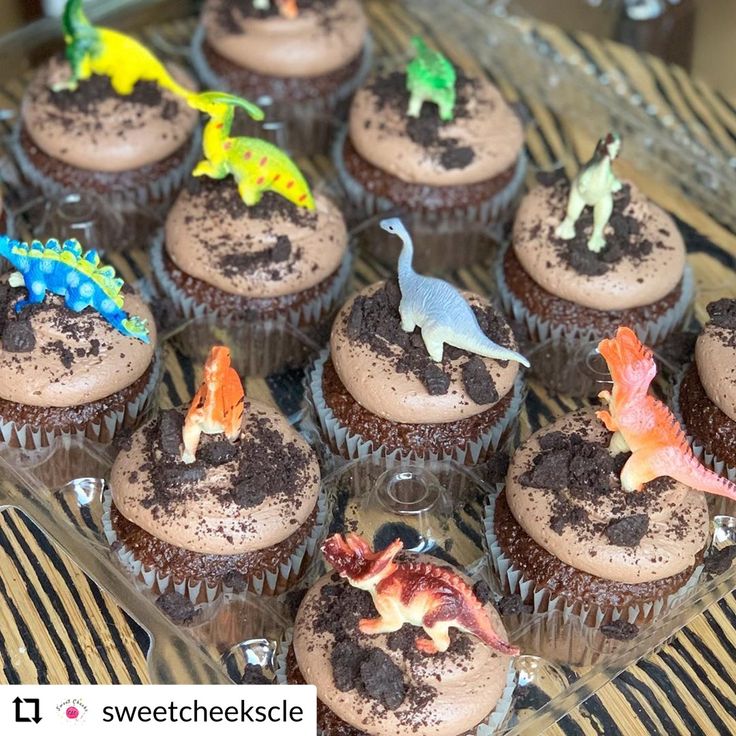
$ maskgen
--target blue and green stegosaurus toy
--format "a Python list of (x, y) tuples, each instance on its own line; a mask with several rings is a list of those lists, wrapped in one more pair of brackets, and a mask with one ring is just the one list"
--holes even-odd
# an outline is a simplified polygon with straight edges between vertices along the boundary
[(15, 309), (19, 313), (26, 305), (43, 302), (48, 292), (64, 297), (65, 305), (76, 313), (91, 307), (122, 334), (148, 343), (150, 339), (146, 320), (127, 314), (123, 308), (124, 299), (120, 292), (124, 283), (122, 279), (117, 278), (113, 266), (101, 265), (98, 253), (94, 250), (85, 251), (77, 240), (67, 240), (62, 244), (52, 238), (45, 243), (34, 241), (29, 244), (2, 235), (0, 239), (0, 255), (9, 261), (16, 270), (10, 277), (11, 287), (26, 287), (28, 298), (17, 302)]

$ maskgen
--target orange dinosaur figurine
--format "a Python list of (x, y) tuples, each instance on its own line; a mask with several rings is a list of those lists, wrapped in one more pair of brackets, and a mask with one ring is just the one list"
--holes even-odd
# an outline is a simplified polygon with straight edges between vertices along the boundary
[(679, 423), (667, 406), (649, 393), (650, 385), (656, 374), (656, 365), (651, 351), (641, 343), (634, 332), (629, 327), (619, 327), (614, 339), (604, 339), (597, 348), (606, 361), (613, 381), (612, 391), (602, 391), (598, 397), (608, 404), (608, 409), (595, 413), (608, 429), (614, 433), (610, 445), (612, 452), (632, 451), (632, 455), (624, 465), (621, 475), (621, 486), (628, 491), (640, 490), (645, 483), (661, 476), (668, 476), (696, 490), (736, 499), (736, 485), (703, 466), (694, 455)]
[(214, 346), (211, 350), (204, 367), (204, 379), (193, 399), (184, 422), (182, 437), (183, 441), (181, 457), (183, 462), (189, 464), (194, 463), (201, 434), (214, 434), (223, 433), (231, 443), (240, 438), (242, 417), (244, 410), (244, 389), (239, 375), (231, 366), (230, 350), (223, 346)]
[(280, 14), (287, 19), (295, 19), (299, 14), (298, 4), (297, 0), (279, 0), (278, 5)]
[(403, 548), (403, 543), (398, 539), (380, 553), (374, 553), (366, 542), (356, 534), (348, 534), (345, 538), (337, 534), (326, 540), (322, 547), (326, 560), (353, 586), (370, 592), (379, 617), (360, 620), (359, 627), (364, 634), (380, 634), (398, 631), (406, 623), (422, 627), (429, 638), (417, 638), (416, 648), (427, 654), (447, 651), (450, 643), (449, 629), (453, 627), (477, 637), (491, 648), (508, 655), (518, 655), (520, 650), (502, 639), (495, 633), (488, 613), (471, 589), (461, 577), (446, 568), (431, 564), (395, 561), (395, 557)]

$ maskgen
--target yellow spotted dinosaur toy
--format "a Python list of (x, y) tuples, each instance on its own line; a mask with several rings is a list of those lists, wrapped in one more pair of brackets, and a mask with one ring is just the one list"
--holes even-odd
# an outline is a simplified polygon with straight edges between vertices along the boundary
[(240, 195), (246, 205), (252, 206), (259, 202), (264, 192), (269, 191), (275, 192), (298, 206), (313, 210), (315, 205), (311, 191), (302, 173), (293, 161), (275, 145), (260, 139), (248, 137), (230, 137), (236, 107), (243, 109), (255, 120), (263, 119), (263, 110), (243, 98), (221, 92), (204, 92), (189, 96), (187, 100), (190, 105), (210, 117), (203, 134), (203, 148), (204, 158), (193, 171), (193, 176), (206, 176), (220, 180), (231, 174), (236, 180)]
[(80, 81), (88, 80), (94, 74), (108, 76), (115, 91), (121, 95), (129, 95), (138, 81), (152, 81), (186, 99), (192, 92), (176, 82), (155, 55), (134, 38), (114, 30), (92, 25), (84, 12), (82, 0), (68, 0), (63, 15), (63, 24), (66, 46), (66, 56), (71, 66), (72, 73), (70, 79), (53, 87), (56, 91), (76, 89)]

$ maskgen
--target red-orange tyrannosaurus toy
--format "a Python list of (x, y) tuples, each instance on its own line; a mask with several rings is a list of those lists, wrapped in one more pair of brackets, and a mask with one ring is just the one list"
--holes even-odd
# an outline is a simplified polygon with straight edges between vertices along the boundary
[(183, 432), (182, 461), (189, 464), (194, 462), (201, 434), (215, 434), (224, 433), (230, 442), (234, 442), (240, 437), (242, 417), (244, 410), (244, 389), (239, 375), (231, 366), (230, 350), (223, 346), (213, 346), (205, 364), (203, 381), (192, 401), (184, 423)]
[(398, 631), (406, 623), (422, 627), (429, 638), (417, 638), (416, 647), (427, 655), (446, 651), (450, 644), (449, 629), (453, 627), (477, 637), (491, 648), (508, 655), (518, 655), (519, 650), (499, 637), (494, 630), (489, 614), (462, 577), (445, 568), (433, 564), (396, 561), (395, 557), (403, 548), (403, 543), (398, 539), (381, 552), (375, 553), (359, 535), (349, 534), (345, 537), (337, 534), (325, 540), (322, 550), (328, 562), (353, 586), (370, 592), (379, 618), (360, 620), (359, 627), (364, 634), (380, 634)]
[(627, 327), (619, 327), (614, 339), (604, 339), (597, 348), (606, 361), (613, 381), (612, 391), (602, 391), (598, 396), (608, 404), (608, 410), (597, 411), (597, 416), (614, 435), (609, 446), (613, 452), (631, 451), (632, 455), (624, 465), (621, 475), (621, 486), (628, 491), (640, 490), (645, 483), (661, 476), (668, 476), (696, 490), (736, 499), (736, 485), (703, 466), (694, 455), (679, 423), (667, 406), (649, 393), (650, 385), (656, 374), (656, 365), (651, 351), (641, 343), (633, 331)]

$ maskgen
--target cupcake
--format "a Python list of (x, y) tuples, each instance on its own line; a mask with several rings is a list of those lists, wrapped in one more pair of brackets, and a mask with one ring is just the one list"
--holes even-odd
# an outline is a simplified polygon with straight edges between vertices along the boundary
[(207, 87), (226, 90), (255, 100), (266, 109), (266, 125), (276, 132), (279, 144), (287, 147), (293, 153), (311, 154), (326, 151), (334, 120), (343, 114), (346, 103), (365, 77), (371, 62), (371, 44), (365, 16), (359, 0), (205, 0), (200, 23), (193, 39), (192, 53), (195, 69)]
[(265, 594), (280, 592), (300, 574), (314, 551), (326, 510), (320, 497), (320, 474), (316, 454), (276, 410), (244, 397), (241, 380), (231, 366), (228, 348), (215, 346), (206, 362), (204, 379), (188, 410), (174, 409), (162, 413), (134, 433), (113, 464), (103, 524), (109, 541), (119, 560), (147, 587), (162, 594), (172, 589), (196, 602), (212, 599), (221, 591), (246, 589)]
[(369, 286), (345, 302), (333, 324), (329, 351), (323, 352), (309, 376), (309, 392), (323, 438), (332, 451), (346, 458), (374, 457), (400, 460), (454, 460), (471, 465), (486, 462), (508, 433), (522, 402), (522, 383), (518, 364), (528, 365), (524, 357), (515, 352), (515, 340), (509, 326), (488, 300), (469, 292), (459, 292), (448, 283), (416, 274), (411, 265), (411, 240), (398, 219), (382, 221), (382, 227), (403, 237), (404, 244), (399, 262), (398, 282), (394, 279)]
[(111, 267), (101, 265), (95, 251), (84, 252), (77, 241), (22, 244), (0, 236), (0, 254), (17, 271), (0, 277), (0, 440), (7, 446), (32, 450), (48, 447), (61, 438), (82, 437), (107, 443), (122, 429), (134, 426), (151, 402), (160, 372), (153, 316), (141, 298), (118, 278)]
[(636, 624), (652, 620), (685, 596), (698, 577), (710, 537), (710, 525), (705, 492), (736, 498), (736, 487), (699, 464), (688, 447), (680, 427), (665, 405), (647, 392), (657, 371), (651, 351), (642, 346), (631, 329), (619, 328), (615, 338), (603, 341), (599, 347), (613, 378), (613, 389), (600, 394), (609, 407), (603, 411), (581, 410), (564, 416), (531, 436), (513, 455), (503, 491), (489, 504), (486, 525), (491, 558), (506, 593), (517, 593), (539, 613), (556, 610), (579, 617), (588, 625), (597, 626), (617, 620)]
[[(183, 102), (192, 81), (182, 70), (172, 69), (171, 76), (151, 53), (131, 38), (107, 29), (91, 26), (84, 16), (80, 4), (72, 0), (68, 3), (64, 29), (67, 42), (67, 61), (57, 56), (39, 67), (22, 99), (19, 123), (14, 134), (14, 150), (23, 174), (48, 197), (60, 197), (69, 192), (96, 196), (114, 212), (126, 214), (126, 242), (134, 243), (157, 210), (166, 205), (180, 186), (194, 163), (197, 149), (197, 114)], [(97, 51), (88, 51), (84, 44), (94, 39)], [(133, 213), (138, 213), (139, 222), (130, 219)]]
[(676, 399), (685, 430), (692, 440), (696, 453), (706, 464), (731, 480), (736, 479), (736, 392), (734, 388), (733, 373), (736, 360), (736, 299), (721, 299), (707, 305), (707, 311), (710, 319), (696, 340), (694, 360), (686, 370), (676, 390)]
[(193, 172), (202, 179), (191, 179), (167, 216), (163, 240), (155, 245), (152, 255), (153, 268), (164, 292), (170, 297), (181, 316), (196, 323), (182, 334), (188, 352), (199, 353), (216, 332), (218, 339), (227, 341), (240, 372), (261, 375), (305, 364), (313, 346), (326, 342), (332, 316), (344, 293), (352, 269), (346, 227), (338, 207), (322, 194), (313, 195), (300, 171), (278, 148), (258, 139), (229, 136), (233, 107), (249, 104), (232, 96), (205, 93), (196, 104), (211, 115), (204, 134), (206, 157)]
[[(633, 183), (617, 181), (610, 167), (618, 152), (618, 139), (610, 135), (600, 141), (594, 155), (570, 185), (563, 176), (546, 176), (523, 198), (514, 223), (512, 241), (499, 260), (496, 268), (499, 296), (508, 315), (517, 323), (523, 346), (529, 353), (534, 364), (540, 367), (539, 379), (556, 391), (590, 396), (600, 387), (590, 357), (598, 341), (615, 330), (619, 324), (629, 325), (641, 339), (656, 347), (683, 322), (693, 296), (693, 279), (686, 261), (685, 243), (672, 218), (640, 193)], [(597, 190), (588, 183), (596, 175), (604, 182)], [(587, 202), (578, 193), (581, 186), (586, 189)], [(593, 193), (601, 197), (594, 203)]]
[(375, 554), (361, 538), (350, 534), (346, 540), (333, 536), (323, 547), (326, 558), (338, 571), (321, 578), (307, 593), (297, 612), (292, 643), (278, 675), (289, 683), (316, 685), (318, 733), (322, 736), (379, 736), (383, 734), (438, 736), (489, 735), (500, 726), (510, 707), (514, 686), (512, 656), (519, 651), (508, 644), (500, 618), (490, 604), (482, 604), (475, 595), (470, 582), (459, 570), (422, 555), (395, 558), (402, 545), (398, 542)]
[[(521, 123), (495, 86), (482, 77), (465, 75), (438, 52), (428, 49), (421, 39), (414, 39), (418, 55), (405, 70), (376, 75), (355, 94), (350, 110), (348, 127), (336, 138), (332, 156), (341, 181), (350, 200), (366, 217), (397, 210), (408, 218), (422, 241), (417, 251), (417, 266), (424, 269), (461, 267), (490, 255), (491, 241), (488, 236), (489, 227), (503, 223), (522, 184), (525, 170), (524, 136)], [(392, 261), (391, 243), (373, 236), (365, 240), (365, 249), (385, 261)]]

